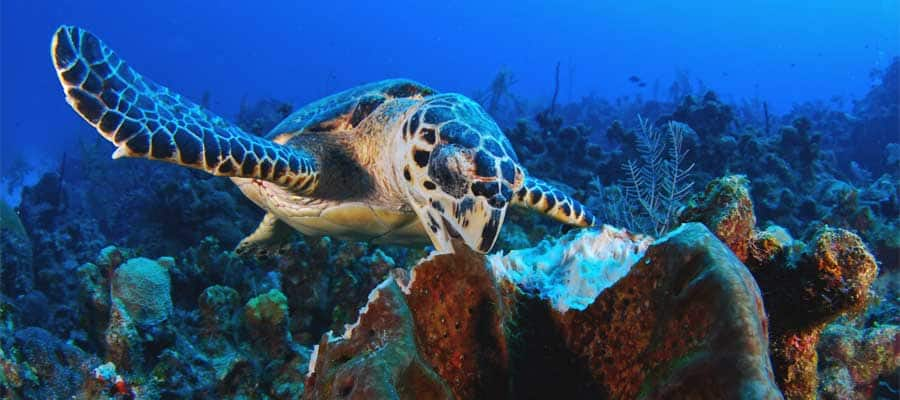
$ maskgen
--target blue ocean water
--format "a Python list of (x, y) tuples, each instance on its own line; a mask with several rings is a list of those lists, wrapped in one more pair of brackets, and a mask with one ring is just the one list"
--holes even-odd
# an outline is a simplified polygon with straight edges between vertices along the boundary
[[(168, 399), (173, 398), (372, 398), (372, 392), (405, 398), (682, 398), (898, 398), (900, 388), (900, 0), (790, 2), (782, 1), (522, 1), (388, 2), (0, 0), (0, 398)], [(296, 130), (286, 145), (263, 135), (293, 111), (327, 95), (388, 78), (409, 78), (453, 96), (441, 96), (408, 81), (337, 105)], [(96, 42), (91, 31), (140, 73), (234, 123), (237, 130), (147, 86), (124, 69), (97, 85), (108, 63), (98, 61)], [(76, 110), (91, 119), (116, 104), (131, 120), (114, 128), (129, 140), (117, 150), (68, 105), (49, 53), (53, 32), (59, 34), (55, 54)], [(99, 122), (106, 137), (121, 114), (108, 111)], [(402, 129), (381, 129), (387, 119)]]
[[(774, 110), (787, 111), (795, 102), (842, 97), (845, 101), (862, 95), (871, 82), (869, 71), (885, 67), (900, 50), (900, 4), (897, 0), (793, 2), (764, 0), (730, 3), (691, 0), (674, 3), (666, 1), (612, 2), (547, 1), (501, 2), (465, 1), (435, 3), (414, 1), (381, 2), (351, 1), (346, 2), (140, 1), (3, 1), (2, 19), (2, 165), (7, 166), (17, 155), (53, 159), (88, 132), (64, 102), (50, 63), (48, 46), (51, 34), (60, 23), (82, 26), (103, 38), (140, 72), (196, 100), (209, 92), (212, 110), (232, 119), (243, 99), (276, 98), (300, 105), (340, 89), (389, 77), (408, 77), (440, 89), (468, 94), (485, 89), (499, 69), (506, 68), (518, 78), (513, 91), (520, 96), (545, 101), (552, 95), (554, 65), (561, 63), (561, 103), (592, 94), (611, 99), (622, 96), (662, 97), (680, 70), (727, 98), (764, 97)], [(638, 87), (627, 79), (637, 75), (647, 86)]]

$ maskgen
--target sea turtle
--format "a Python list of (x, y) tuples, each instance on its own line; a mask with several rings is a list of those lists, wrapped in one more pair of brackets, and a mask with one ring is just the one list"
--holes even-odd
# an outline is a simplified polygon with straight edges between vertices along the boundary
[(524, 206), (575, 226), (595, 226), (596, 219), (582, 204), (546, 183), (527, 174), (502, 131), (479, 104), (460, 94), (438, 92), (414, 81), (398, 79), (370, 83), (323, 98), (294, 112), (263, 137), (252, 135), (172, 91), (138, 74), (92, 33), (76, 27), (62, 26), (54, 34), (51, 47), (53, 62), (69, 104), (105, 138), (117, 146), (112, 158), (137, 157), (170, 162), (231, 178), (247, 197), (267, 212), (256, 231), (239, 243), (238, 251), (269, 246), (295, 229), (307, 235), (329, 235), (340, 238), (390, 243), (432, 243), (439, 252), (453, 252), (452, 238), (459, 238), (471, 248), (484, 254), (492, 249), (509, 205)]

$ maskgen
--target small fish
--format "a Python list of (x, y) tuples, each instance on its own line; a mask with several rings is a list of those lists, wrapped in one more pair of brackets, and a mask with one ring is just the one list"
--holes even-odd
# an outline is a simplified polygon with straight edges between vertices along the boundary
[(634, 75), (633, 75), (629, 77), (628, 80), (633, 83), (637, 83), (641, 81), (641, 80), (638, 76)]
[(646, 87), (646, 83), (645, 82), (641, 82), (637, 85), (640, 87)]

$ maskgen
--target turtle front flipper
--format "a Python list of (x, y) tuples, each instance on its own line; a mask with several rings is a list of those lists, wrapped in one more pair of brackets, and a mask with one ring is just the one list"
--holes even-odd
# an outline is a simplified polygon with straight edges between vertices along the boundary
[(315, 159), (305, 151), (281, 145), (245, 132), (192, 102), (138, 74), (93, 34), (77, 27), (61, 26), (54, 35), (51, 50), (54, 64), (70, 105), (104, 137), (118, 147), (112, 158), (126, 156), (165, 161), (199, 169), (218, 176), (253, 178), (273, 182), (302, 194), (312, 193), (317, 183), (317, 164)]
[(517, 191), (512, 200), (512, 204), (531, 209), (549, 216), (560, 222), (580, 227), (595, 226), (597, 222), (595, 216), (579, 202), (548, 183), (530, 176), (525, 178), (524, 183)]

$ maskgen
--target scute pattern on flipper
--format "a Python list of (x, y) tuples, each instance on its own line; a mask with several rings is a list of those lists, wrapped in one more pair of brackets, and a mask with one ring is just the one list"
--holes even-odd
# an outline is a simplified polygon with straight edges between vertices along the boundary
[(594, 226), (598, 223), (596, 217), (578, 201), (547, 183), (539, 179), (530, 176), (525, 178), (524, 184), (517, 190), (512, 203), (529, 208), (548, 215), (561, 222), (582, 227)]
[[(134, 71), (96, 37), (80, 29), (63, 26), (55, 33), (52, 50), (54, 64), (70, 105), (117, 147), (114, 157), (129, 156), (161, 160), (200, 169), (213, 174), (231, 177), (249, 198), (296, 229), (308, 235), (333, 235), (352, 239), (390, 241), (400, 236), (412, 242), (427, 235), (439, 250), (452, 251), (451, 237), (461, 237), (472, 249), (489, 252), (501, 228), (508, 205), (515, 202), (514, 194), (525, 184), (525, 173), (505, 136), (487, 113), (475, 102), (458, 94), (436, 95), (430, 88), (409, 80), (387, 80), (357, 87), (317, 101), (291, 115), (269, 134), (269, 141), (249, 134)], [(546, 210), (569, 216), (564, 222), (585, 218), (581, 205), (560, 195), (547, 197)], [(382, 220), (368, 203), (376, 204), (393, 217)], [(319, 186), (319, 167), (328, 169)]]
[(165, 87), (155, 83), (137, 73), (93, 34), (78, 28), (63, 26), (54, 35), (52, 51), (55, 66), (70, 103), (83, 118), (96, 127), (103, 137), (115, 144), (118, 148), (113, 157), (143, 157), (171, 162), (204, 170), (215, 175), (247, 177), (270, 181), (303, 193), (311, 191), (318, 180), (315, 160), (304, 151), (285, 147), (246, 133)]
[(449, 236), (457, 233), (472, 248), (481, 252), (489, 252), (495, 242), (514, 192), (523, 183), (524, 175), (503, 133), (482, 108), (471, 100), (458, 94), (444, 94), (430, 97), (410, 115), (403, 128), (402, 136), (405, 146), (403, 179), (408, 186), (409, 196), (429, 235), (439, 250), (453, 251)]

